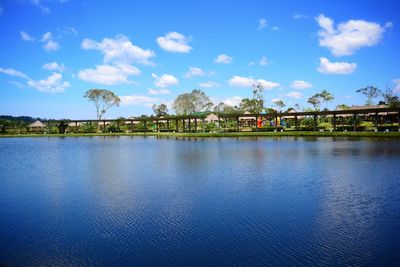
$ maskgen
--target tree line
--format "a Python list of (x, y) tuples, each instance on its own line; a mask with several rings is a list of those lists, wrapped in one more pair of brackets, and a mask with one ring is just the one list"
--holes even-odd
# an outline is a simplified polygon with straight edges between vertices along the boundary
[[(213, 103), (208, 95), (203, 91), (199, 89), (195, 89), (189, 92), (178, 95), (173, 102), (172, 108), (176, 115), (189, 115), (204, 112), (212, 112), (229, 114), (236, 113), (242, 113), (247, 112), (253, 114), (259, 114), (264, 112), (271, 113), (294, 110), (301, 110), (300, 105), (296, 104), (292, 107), (287, 107), (283, 100), (279, 99), (275, 100), (271, 107), (266, 107), (263, 93), (265, 88), (260, 84), (253, 84), (253, 94), (251, 98), (243, 98), (239, 104), (234, 106), (221, 102), (217, 104)], [(96, 119), (101, 120), (106, 112), (112, 107), (118, 107), (121, 101), (119, 97), (110, 90), (100, 89), (91, 89), (86, 92), (84, 96), (95, 105), (96, 111)], [(377, 104), (384, 105), (390, 107), (400, 107), (400, 101), (399, 96), (395, 95), (392, 89), (388, 88), (383, 92), (376, 87), (372, 86), (366, 86), (355, 91), (365, 96), (366, 100), (365, 104), (368, 106), (375, 104), (374, 100), (381, 96), (382, 98)], [(333, 94), (326, 90), (324, 90), (309, 97), (307, 102), (314, 108), (307, 108), (302, 110), (309, 111), (313, 110), (317, 111), (321, 110), (321, 106), (327, 103), (332, 102), (335, 98)], [(165, 116), (170, 113), (166, 104), (154, 104), (152, 108), (155, 116)], [(351, 108), (345, 104), (340, 104), (335, 107), (338, 109), (346, 109)], [(325, 106), (324, 110), (328, 110)]]

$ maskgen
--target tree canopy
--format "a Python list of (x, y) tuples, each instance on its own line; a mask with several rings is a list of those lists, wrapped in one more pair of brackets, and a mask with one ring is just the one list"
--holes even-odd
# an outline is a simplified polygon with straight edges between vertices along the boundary
[(381, 93), (381, 89), (380, 91), (377, 87), (371, 86), (366, 86), (366, 87), (356, 90), (357, 93), (360, 93), (366, 96), (367, 98), (366, 105), (370, 105), (369, 106), (374, 104), (373, 99), (377, 98)]
[(213, 104), (208, 96), (202, 91), (198, 89), (194, 89), (191, 93), (185, 93), (177, 96), (174, 101), (172, 106), (177, 115), (188, 115), (197, 112), (204, 112), (208, 111), (212, 108)]
[(157, 117), (164, 116), (168, 115), (168, 107), (164, 104), (156, 105), (155, 103), (152, 107), (154, 113)]
[(96, 115), (98, 120), (101, 120), (108, 109), (114, 106), (119, 106), (120, 101), (121, 101), (119, 97), (112, 92), (112, 91), (104, 89), (90, 89), (85, 93), (84, 97), (88, 98), (89, 101), (93, 102), (96, 108)]

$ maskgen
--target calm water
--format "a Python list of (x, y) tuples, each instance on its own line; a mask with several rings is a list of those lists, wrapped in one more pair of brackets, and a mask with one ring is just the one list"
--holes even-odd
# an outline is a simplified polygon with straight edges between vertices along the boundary
[(13, 266), (43, 265), (50, 266), (70, 265), (131, 266), (242, 266), (344, 265), (363, 266), (400, 265), (400, 140), (328, 138), (188, 139), (173, 139), (149, 137), (90, 137), (84, 138), (28, 138), (0, 139), (0, 265)]

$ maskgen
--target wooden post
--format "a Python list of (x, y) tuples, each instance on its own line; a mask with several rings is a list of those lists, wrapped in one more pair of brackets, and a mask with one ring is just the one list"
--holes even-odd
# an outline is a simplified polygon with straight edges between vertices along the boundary
[(167, 119), (167, 132), (171, 131), (170, 130), (170, 126), (169, 119)]
[(105, 131), (105, 121), (103, 121), (103, 134)]
[(237, 132), (241, 131), (240, 130), (240, 123), (239, 116), (237, 116), (236, 119), (236, 124)]
[(131, 124), (130, 122), (131, 126), (131, 128), (130, 126), (132, 133), (133, 131), (133, 120), (130, 120)]
[(202, 131), (204, 134), (205, 130), (205, 119), (203, 116), (202, 121)]
[(78, 123), (76, 120), (75, 125), (75, 133), (79, 132), (78, 131)]
[(374, 116), (374, 126), (377, 132), (378, 130), (378, 113), (376, 112)]
[(188, 122), (188, 129), (190, 133), (191, 131), (191, 120), (189, 117)]
[(193, 132), (197, 132), (197, 128), (198, 126), (197, 122), (197, 118), (195, 118), (195, 131)]
[(178, 119), (175, 119), (175, 132), (179, 132), (179, 128), (178, 125), (179, 127), (179, 123)]
[(357, 115), (355, 112), (353, 115), (353, 130), (355, 133), (356, 129), (356, 123)]
[(333, 130), (336, 131), (336, 114), (334, 114), (333, 117)]
[(148, 132), (147, 131), (147, 120), (144, 120), (144, 133)]
[(317, 114), (314, 114), (314, 126), (313, 124), (314, 127), (313, 128), (315, 132), (317, 129)]
[(156, 131), (159, 132), (159, 122), (160, 121), (156, 120)]
[(399, 110), (398, 114), (397, 118), (398, 116), (398, 131), (400, 131), (400, 110)]
[(276, 113), (275, 118), (275, 129), (277, 132), (278, 122), (278, 116)]
[(183, 128), (183, 132), (185, 132), (185, 119), (183, 119), (182, 122)]
[(298, 128), (298, 118), (296, 114), (295, 116), (295, 129), (297, 132)]

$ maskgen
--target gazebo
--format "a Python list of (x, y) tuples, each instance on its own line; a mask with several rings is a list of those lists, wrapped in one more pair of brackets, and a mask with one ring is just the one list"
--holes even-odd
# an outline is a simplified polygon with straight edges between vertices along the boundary
[(29, 127), (30, 131), (35, 132), (39, 132), (43, 130), (46, 126), (45, 124), (38, 120), (34, 122), (29, 125)]

